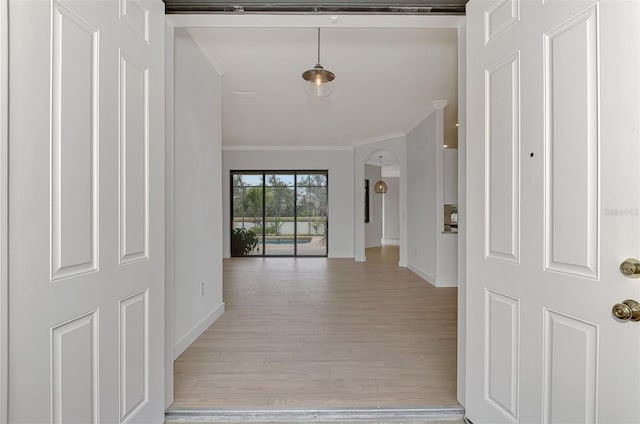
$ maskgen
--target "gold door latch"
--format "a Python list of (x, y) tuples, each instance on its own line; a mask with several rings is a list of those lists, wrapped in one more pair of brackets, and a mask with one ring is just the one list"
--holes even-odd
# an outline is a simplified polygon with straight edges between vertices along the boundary
[(621, 264), (619, 268), (622, 274), (628, 277), (633, 278), (640, 278), (640, 260), (633, 258), (626, 258)]
[(615, 318), (621, 321), (640, 321), (640, 303), (634, 300), (628, 299), (620, 303), (613, 306), (612, 312)]

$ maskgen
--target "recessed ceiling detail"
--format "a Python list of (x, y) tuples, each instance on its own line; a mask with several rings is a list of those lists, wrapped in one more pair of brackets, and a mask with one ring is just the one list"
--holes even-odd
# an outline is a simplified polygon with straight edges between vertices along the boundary
[(164, 0), (167, 14), (190, 13), (327, 13), (387, 14), (438, 15), (465, 15), (465, 6), (468, 0), (431, 0), (415, 1), (399, 0), (392, 2), (385, 0), (350, 0), (346, 2), (335, 1), (331, 2), (320, 2), (313, 0), (283, 1), (261, 0), (241, 1), (243, 0)]

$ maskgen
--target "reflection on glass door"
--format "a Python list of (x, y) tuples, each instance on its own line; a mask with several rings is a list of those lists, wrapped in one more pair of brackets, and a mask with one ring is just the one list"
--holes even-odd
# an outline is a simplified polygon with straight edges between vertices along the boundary
[(312, 255), (314, 256), (326, 254), (327, 226), (327, 176), (323, 174), (310, 174), (297, 174), (296, 197), (297, 205), (296, 252), (298, 256)]
[(241, 173), (232, 175), (232, 209), (231, 242), (231, 252), (232, 256), (250, 256), (261, 255), (264, 250), (263, 241), (263, 204), (263, 173)]
[(231, 171), (232, 189), (232, 200), (231, 250), (232, 256), (327, 256), (328, 221), (327, 217), (328, 189), (328, 175), (326, 171)]
[(294, 196), (295, 174), (265, 174), (265, 247), (264, 254), (271, 256), (291, 256), (295, 255), (295, 230), (294, 213), (295, 205)]

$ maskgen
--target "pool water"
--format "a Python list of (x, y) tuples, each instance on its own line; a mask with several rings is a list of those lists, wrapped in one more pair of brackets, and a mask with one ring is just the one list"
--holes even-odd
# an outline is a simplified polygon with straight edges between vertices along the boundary
[[(265, 241), (266, 244), (289, 245), (293, 245), (294, 243), (295, 242), (293, 238), (267, 238)], [(312, 238), (304, 237), (298, 237), (297, 242), (297, 244), (305, 244), (310, 243), (311, 239)]]

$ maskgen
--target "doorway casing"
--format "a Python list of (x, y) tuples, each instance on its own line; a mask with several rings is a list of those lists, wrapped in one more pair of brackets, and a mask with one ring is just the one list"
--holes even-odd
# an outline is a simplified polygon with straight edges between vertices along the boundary
[(8, 110), (9, 106), (8, 91), (8, 4), (7, 0), (0, 0), (0, 422), (8, 422), (7, 404), (8, 398), (8, 272), (7, 266), (8, 262), (8, 151)]
[[(173, 199), (173, 142), (173, 92), (174, 76), (173, 63), (174, 33), (177, 28), (311, 28), (322, 27), (363, 28), (450, 28), (458, 30), (458, 55), (464, 55), (465, 36), (464, 32), (465, 16), (409, 16), (387, 15), (210, 15), (203, 14), (193, 15), (166, 15), (166, 32), (165, 49), (166, 67), (165, 71), (166, 113), (166, 185), (167, 189), (166, 200), (166, 294), (165, 329), (166, 345), (165, 376), (166, 388), (165, 403), (168, 407), (173, 402), (173, 346), (174, 288), (173, 267), (174, 261), (173, 242), (173, 213), (171, 200)], [(362, 215), (363, 207), (363, 200), (360, 194), (362, 184), (356, 184), (364, 179), (364, 160), (372, 151), (382, 149), (395, 151), (377, 143), (367, 149), (367, 144), (355, 147), (355, 177), (354, 194), (356, 201), (354, 212), (356, 216), (354, 236), (355, 260), (364, 260), (364, 236)], [(464, 406), (465, 378), (464, 372), (465, 354), (463, 349), (458, 349), (458, 371), (457, 376), (458, 400)], [(459, 62), (458, 81), (459, 88), (460, 122), (462, 128), (464, 120), (463, 100), (465, 93), (461, 86), (464, 81), (464, 71), (463, 62)], [(464, 307), (458, 307), (458, 341), (464, 343), (465, 335), (465, 324)], [(464, 305), (465, 282), (460, 272), (458, 291), (459, 295), (459, 305)], [(406, 177), (401, 174), (401, 184), (405, 180), (405, 191), (399, 195), (405, 207), (400, 206), (400, 213), (406, 213)], [(400, 237), (406, 244), (406, 220), (402, 220)], [(460, 167), (459, 185), (465, 185), (464, 167)], [(406, 169), (406, 151), (404, 159), (397, 155), (401, 165), (401, 173)], [(459, 131), (459, 148), (464, 145), (463, 131)], [(464, 249), (462, 234), (459, 237), (459, 251)], [(406, 266), (406, 258), (401, 253), (400, 266)], [(459, 159), (461, 166), (464, 159), (463, 150), (460, 150)], [(362, 248), (362, 257), (358, 257), (358, 247), (360, 241)], [(463, 220), (464, 210), (459, 208), (459, 219)], [(358, 161), (358, 151), (364, 156)], [(464, 188), (459, 189), (460, 196), (463, 196)], [(394, 137), (385, 137), (379, 141), (390, 139)], [(459, 267), (464, 267), (464, 262), (460, 261)]]

